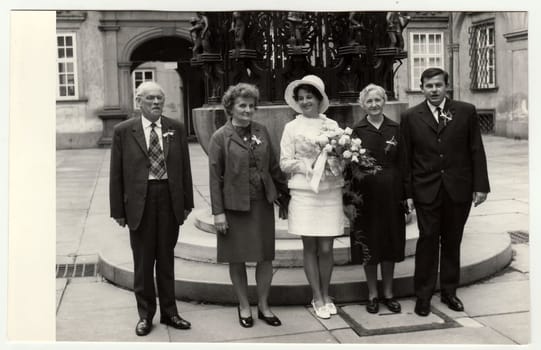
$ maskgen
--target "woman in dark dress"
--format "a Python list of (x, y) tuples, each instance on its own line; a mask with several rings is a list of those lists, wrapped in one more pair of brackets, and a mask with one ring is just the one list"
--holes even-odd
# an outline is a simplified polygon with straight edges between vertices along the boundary
[(226, 90), (223, 99), (223, 106), (230, 119), (211, 136), (208, 150), (211, 200), (212, 212), (217, 233), (217, 261), (229, 263), (229, 271), (231, 280), (239, 301), (238, 314), (240, 324), (244, 327), (251, 327), (253, 323), (248, 296), (246, 262), (256, 262), (256, 278), (258, 297), (258, 318), (273, 326), (278, 326), (282, 323), (271, 311), (267, 303), (272, 277), (272, 263), (275, 253), (275, 227), (273, 202), (287, 197), (288, 190), (285, 176), (281, 171), (270, 142), (270, 136), (264, 126), (252, 121), (260, 93), (254, 85), (240, 83)]
[[(364, 265), (369, 294), (368, 302), (366, 307), (368, 312), (376, 314), (379, 310), (379, 302), (385, 305), (391, 312), (401, 312), (401, 307), (398, 301), (394, 299), (392, 286), (395, 262), (404, 261), (405, 237), (405, 217), (399, 159), (399, 124), (385, 117), (383, 113), (383, 108), (386, 102), (386, 94), (383, 88), (371, 83), (360, 92), (359, 101), (363, 109), (367, 112), (367, 116), (354, 129), (352, 137), (361, 137), (362, 145), (376, 160), (382, 169), (374, 175), (368, 175), (359, 182), (351, 184), (353, 189), (356, 193), (362, 194), (362, 203), (358, 209), (361, 214), (354, 222), (353, 229), (360, 233), (360, 241), (368, 248), (369, 258)], [(362, 245), (356, 244), (353, 237), (351, 246), (353, 262), (361, 262), (359, 257), (363, 256)], [(378, 299), (377, 280), (377, 267), (380, 263), (383, 286), (383, 298)]]

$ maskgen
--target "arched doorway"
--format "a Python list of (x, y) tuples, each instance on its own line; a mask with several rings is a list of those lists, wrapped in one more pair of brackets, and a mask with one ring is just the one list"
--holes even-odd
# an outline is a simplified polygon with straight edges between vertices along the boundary
[(190, 66), (190, 60), (192, 53), (190, 47), (192, 42), (177, 36), (164, 36), (145, 41), (134, 49), (130, 56), (130, 65), (131, 87), (133, 92), (139, 83), (145, 80), (153, 80), (159, 83), (166, 91), (166, 104), (164, 110), (164, 114), (174, 119), (178, 119), (185, 124), (189, 136), (195, 135), (192, 122), (191, 110), (204, 104), (204, 85), (201, 73)]

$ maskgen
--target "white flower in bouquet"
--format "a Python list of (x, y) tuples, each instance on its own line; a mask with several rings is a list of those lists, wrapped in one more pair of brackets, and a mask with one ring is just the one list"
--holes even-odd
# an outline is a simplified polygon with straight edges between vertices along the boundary
[(343, 146), (349, 143), (350, 143), (350, 137), (347, 135), (342, 135), (338, 141), (339, 145)]
[(359, 138), (352, 138), (351, 141), (352, 145), (354, 145), (359, 148), (360, 148), (361, 144), (362, 144), (362, 140)]
[(356, 145), (352, 143), (350, 147), (350, 150), (353, 151), (359, 151), (359, 146)]
[(366, 153), (366, 149), (365, 148), (361, 148), (359, 152), (361, 154), (365, 154)]
[(337, 140), (336, 139), (332, 139), (330, 142), (331, 145), (334, 146), (337, 144)]
[(346, 130), (345, 128), (344, 132), (346, 135), (351, 135), (353, 131), (350, 127), (346, 127)]
[(329, 142), (329, 138), (324, 134), (320, 134), (322, 135), (317, 136), (316, 141), (320, 146), (324, 146), (328, 144)]
[(344, 154), (342, 154), (344, 159), (348, 159), (352, 157), (353, 153), (348, 150), (347, 150), (342, 153)]
[(333, 147), (329, 144), (326, 144), (324, 148), (323, 147), (323, 151), (327, 153), (331, 153), (333, 151)]
[(351, 161), (357, 163), (359, 162), (359, 160), (357, 156), (355, 155), (354, 154), (351, 158)]

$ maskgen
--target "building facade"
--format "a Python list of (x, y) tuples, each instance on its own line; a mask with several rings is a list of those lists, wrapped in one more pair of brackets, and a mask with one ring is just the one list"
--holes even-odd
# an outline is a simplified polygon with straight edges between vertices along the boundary
[[(196, 13), (151, 11), (57, 11), (57, 101), (56, 106), (57, 148), (85, 148), (106, 145), (110, 142), (111, 124), (138, 114), (134, 101), (134, 90), (144, 80), (158, 81), (166, 91), (165, 114), (186, 123), (188, 132), (192, 135), (191, 110), (203, 106), (205, 93), (203, 73), (190, 65), (192, 41), (190, 35), (191, 20)], [(474, 103), (479, 108), (484, 132), (514, 138), (528, 138), (528, 33), (527, 12), (476, 13), (410, 12), (411, 19), (402, 34), (409, 57), (396, 66), (394, 89), (397, 100), (412, 105), (423, 99), (419, 86), (420, 71), (429, 66), (438, 66), (450, 72), (453, 97)]]

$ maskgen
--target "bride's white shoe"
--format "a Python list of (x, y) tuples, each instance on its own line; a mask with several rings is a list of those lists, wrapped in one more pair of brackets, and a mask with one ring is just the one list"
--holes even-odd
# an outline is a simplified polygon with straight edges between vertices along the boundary
[(331, 315), (335, 315), (337, 314), (337, 310), (335, 304), (333, 302), (329, 302), (325, 304), (325, 305), (328, 310), (330, 314)]
[(322, 307), (317, 307), (314, 300), (313, 299), (311, 303), (317, 317), (324, 319), (326, 319), (330, 318), (331, 315), (326, 305), (320, 306)]

